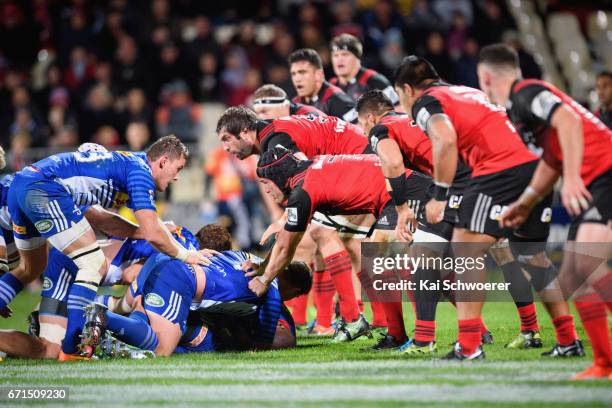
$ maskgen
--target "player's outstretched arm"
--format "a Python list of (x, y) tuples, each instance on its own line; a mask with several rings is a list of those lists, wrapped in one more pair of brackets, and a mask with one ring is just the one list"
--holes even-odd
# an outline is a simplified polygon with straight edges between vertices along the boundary
[(193, 250), (191, 251), (184, 248), (175, 240), (154, 211), (149, 209), (142, 209), (134, 212), (142, 235), (155, 249), (165, 254), (190, 264), (197, 264), (210, 265), (210, 260), (198, 251)]
[(523, 224), (529, 215), (534, 206), (544, 197), (550, 193), (559, 177), (560, 173), (543, 160), (540, 160), (529, 185), (521, 195), (518, 200), (510, 205), (501, 215), (499, 221), (500, 227), (511, 227), (516, 228)]
[(267, 290), (269, 286), (282, 270), (284, 270), (291, 261), (295, 253), (297, 246), (304, 235), (304, 231), (295, 232), (283, 230), (278, 233), (276, 242), (271, 251), (268, 262), (262, 275), (256, 277), (249, 282), (249, 289), (254, 292), (257, 296), (262, 296)]
[(426, 206), (426, 216), (429, 223), (436, 223), (442, 221), (450, 187), (455, 176), (458, 158), (457, 139), (457, 135), (453, 125), (449, 119), (445, 114), (435, 114), (428, 120), (427, 127), (427, 132), (432, 142), (432, 158), (434, 170), (434, 182), (436, 186), (434, 197)]
[(573, 215), (578, 215), (582, 210), (586, 210), (592, 197), (586, 188), (580, 174), (581, 170), (584, 149), (583, 126), (579, 115), (568, 106), (563, 103), (553, 114), (551, 118), (551, 125), (556, 130), (562, 152), (563, 162), (563, 182), (561, 192), (562, 203), (569, 213)]

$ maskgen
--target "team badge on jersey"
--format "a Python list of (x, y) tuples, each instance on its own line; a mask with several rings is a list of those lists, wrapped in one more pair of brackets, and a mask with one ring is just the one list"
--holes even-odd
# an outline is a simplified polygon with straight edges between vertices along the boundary
[(53, 286), (53, 282), (47, 277), (45, 277), (43, 281), (42, 288), (44, 290), (50, 290)]
[(163, 307), (165, 303), (162, 297), (154, 293), (149, 293), (145, 298), (145, 303), (153, 307)]
[(41, 220), (35, 223), (35, 225), (36, 229), (41, 233), (45, 233), (49, 231), (53, 228), (53, 224), (51, 220)]
[(293, 207), (289, 207), (285, 210), (287, 210), (288, 219), (287, 220), (288, 224), (293, 225), (297, 225), (298, 219), (298, 215), (297, 208)]

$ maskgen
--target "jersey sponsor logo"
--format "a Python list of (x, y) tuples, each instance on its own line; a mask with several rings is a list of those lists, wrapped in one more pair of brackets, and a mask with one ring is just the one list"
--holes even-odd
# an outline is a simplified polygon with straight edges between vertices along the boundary
[(493, 205), (490, 211), (489, 218), (492, 220), (499, 221), (501, 214), (506, 210), (507, 206), (497, 205)]
[(290, 225), (297, 225), (298, 219), (298, 211), (296, 207), (288, 207), (287, 210), (286, 208), (288, 217), (287, 222)]
[(150, 293), (146, 295), (145, 299), (145, 303), (153, 307), (163, 307), (165, 303), (162, 297), (155, 293)]
[(388, 222), (387, 216), (383, 216), (383, 217), (379, 219), (377, 223), (380, 225), (389, 225), (389, 220)]
[(48, 290), (52, 289), (53, 285), (53, 282), (47, 277), (45, 277), (43, 281), (42, 288), (44, 290)]
[(127, 202), (129, 198), (128, 194), (122, 192), (118, 192), (113, 200), (113, 203), (112, 208), (120, 208), (126, 205)]
[(531, 110), (533, 114), (543, 120), (548, 120), (550, 113), (554, 107), (558, 104), (562, 102), (561, 99), (548, 90), (543, 90), (537, 95), (533, 98), (531, 105)]
[(601, 221), (602, 217), (600, 213), (597, 208), (598, 207), (592, 207), (584, 213), (583, 220), (586, 221)]
[(20, 226), (14, 223), (13, 222), (12, 227), (14, 232), (18, 234), (26, 234), (27, 230), (25, 226)]
[(45, 233), (49, 231), (53, 228), (53, 222), (50, 220), (41, 220), (35, 223), (35, 225), (36, 229), (41, 233)]

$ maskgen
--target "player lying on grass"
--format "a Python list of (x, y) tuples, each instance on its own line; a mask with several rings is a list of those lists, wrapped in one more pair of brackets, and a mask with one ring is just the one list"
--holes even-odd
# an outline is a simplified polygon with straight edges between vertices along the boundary
[[(127, 317), (111, 312), (103, 304), (94, 304), (84, 331), (86, 342), (93, 350), (106, 329), (111, 331), (119, 340), (141, 349), (153, 351), (159, 356), (167, 356), (173, 353), (204, 352), (216, 350), (215, 334), (203, 322), (188, 328), (187, 322), (191, 306), (204, 316), (222, 313), (229, 319), (232, 314), (246, 315), (257, 314), (259, 323), (251, 340), (252, 348), (269, 348), (273, 345), (295, 345), (294, 340), (286, 339), (287, 335), (295, 337), (293, 329), (287, 330), (287, 325), (279, 322), (287, 319), (282, 302), (304, 293), (310, 289), (311, 281), (309, 268), (303, 263), (292, 264), (286, 269), (267, 296), (259, 298), (248, 289), (249, 278), (243, 272), (242, 265), (251, 258), (249, 254), (239, 251), (226, 251), (212, 258), (211, 265), (189, 265), (159, 253), (147, 260), (131, 289), (134, 296), (135, 310)], [(297, 275), (308, 278), (296, 279)], [(275, 339), (282, 335), (284, 339)]]
[[(57, 359), (59, 355), (62, 341), (65, 335), (67, 322), (67, 314), (68, 294), (79, 268), (70, 258), (54, 248), (50, 249), (47, 266), (44, 273), (40, 307), (38, 312), (31, 317), (31, 331), (30, 335), (17, 331), (0, 331), (0, 350), (14, 357)], [(158, 252), (145, 240), (123, 240), (111, 239), (98, 242), (110, 266), (104, 275), (101, 284), (103, 286), (112, 286), (116, 284), (129, 284), (134, 280), (143, 264), (139, 262)], [(173, 234), (174, 238), (187, 249), (196, 248), (197, 242), (193, 236), (188, 230), (178, 227)], [(105, 296), (106, 304), (110, 303), (116, 309), (121, 309), (129, 311), (127, 305), (117, 302), (117, 298)]]
[[(291, 150), (299, 157), (311, 159), (316, 155), (329, 154), (358, 154), (370, 152), (367, 141), (360, 128), (336, 117), (311, 115), (283, 117), (270, 120), (259, 120), (251, 110), (244, 107), (233, 107), (226, 110), (217, 125), (217, 132), (225, 150), (242, 159), (253, 154), (259, 154), (279, 145)], [(317, 245), (318, 250), (325, 264), (317, 266), (316, 287), (330, 287), (332, 282), (339, 294), (341, 317), (349, 324), (359, 321), (359, 308), (355, 293), (353, 279), (353, 270), (360, 272), (360, 244), (373, 222), (372, 216), (354, 213), (350, 217), (329, 217), (317, 212), (314, 216), (308, 232)], [(322, 334), (331, 330), (331, 312), (333, 293), (327, 291), (325, 296), (317, 297), (319, 308), (317, 319)], [(384, 312), (376, 303), (372, 303), (374, 321), (379, 325), (385, 325)], [(340, 239), (338, 231), (351, 233), (344, 241)], [(277, 228), (281, 223), (274, 223)]]
[[(257, 173), (267, 192), (273, 196), (277, 202), (287, 202), (287, 222), (277, 236), (277, 241), (266, 262), (257, 272), (262, 274), (250, 283), (251, 289), (259, 295), (263, 294), (271, 281), (277, 274), (291, 259), (296, 246), (310, 221), (314, 210), (332, 214), (370, 213), (379, 219), (374, 228), (374, 235), (393, 236), (397, 216), (391, 197), (387, 191), (384, 176), (380, 170), (380, 160), (374, 155), (325, 155), (316, 157), (313, 161), (300, 160), (288, 150), (278, 147), (263, 153), (258, 163)], [(433, 186), (430, 178), (412, 170), (406, 170), (407, 188), (404, 192), (416, 213), (421, 215), (420, 206), (430, 197), (429, 192)], [(415, 235), (415, 241), (444, 243), (449, 237), (444, 234), (444, 225), (430, 227), (421, 217)], [(368, 332), (365, 325), (343, 325), (338, 330), (340, 341), (352, 340)]]
[[(573, 378), (581, 379), (612, 377), (612, 347), (606, 305), (612, 297), (612, 275), (607, 264), (612, 252), (612, 213), (609, 200), (612, 193), (612, 132), (594, 115), (569, 96), (545, 81), (522, 78), (517, 55), (513, 49), (501, 44), (494, 44), (482, 49), (479, 57), (478, 74), (481, 87), (495, 102), (508, 108), (508, 115), (525, 140), (543, 149), (542, 157), (529, 184), (521, 195), (501, 215), (500, 225), (517, 228), (527, 225), (538, 204), (552, 189), (557, 180), (562, 177), (561, 199), (572, 219), (567, 246), (560, 272), (560, 278), (567, 295), (573, 295), (584, 326), (593, 348), (594, 364)], [(586, 282), (590, 293), (576, 292), (577, 288)], [(560, 343), (559, 352), (564, 349)]]
[(13, 225), (16, 245), (20, 253), (22, 267), (0, 277), (0, 309), (4, 308), (25, 285), (43, 273), (47, 258), (47, 240), (57, 249), (73, 259), (80, 270), (69, 295), (67, 333), (62, 344), (62, 355), (67, 359), (77, 351), (78, 335), (83, 322), (83, 310), (95, 297), (102, 275), (107, 267), (104, 256), (96, 241), (94, 231), (78, 206), (98, 204), (105, 208), (117, 207), (126, 204), (133, 208), (142, 235), (162, 252), (192, 263), (209, 261), (197, 251), (187, 251), (172, 238), (157, 216), (154, 198), (155, 190), (164, 191), (170, 183), (178, 179), (178, 174), (185, 164), (188, 154), (187, 148), (174, 135), (158, 139), (147, 151), (146, 160), (130, 152), (63, 153), (51, 156), (23, 169), (15, 175), (15, 180), (9, 188), (8, 205)]

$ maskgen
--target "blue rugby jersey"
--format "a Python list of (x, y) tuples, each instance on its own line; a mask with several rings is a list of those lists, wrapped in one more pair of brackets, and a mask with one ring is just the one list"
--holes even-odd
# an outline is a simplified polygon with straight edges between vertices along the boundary
[(34, 171), (39, 173), (46, 178), (55, 180), (65, 186), (73, 198), (74, 203), (78, 206), (98, 204), (105, 208), (116, 208), (126, 205), (134, 210), (147, 209), (155, 210), (155, 186), (151, 170), (146, 159), (146, 155), (120, 151), (118, 152), (83, 152), (63, 153), (50, 156), (26, 168), (21, 172)]

